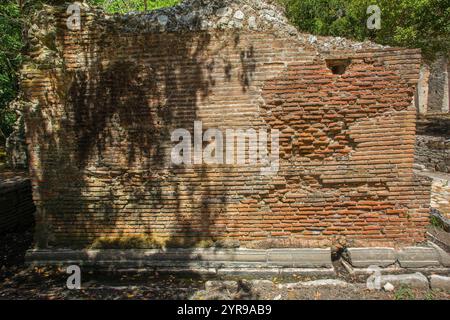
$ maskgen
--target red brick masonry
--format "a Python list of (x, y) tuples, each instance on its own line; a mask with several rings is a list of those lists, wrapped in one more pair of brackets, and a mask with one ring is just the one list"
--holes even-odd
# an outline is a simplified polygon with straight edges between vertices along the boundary
[[(32, 60), (24, 69), (23, 88), (32, 104), (26, 118), (34, 196), (38, 209), (37, 236), (39, 245), (75, 246), (89, 244), (99, 237), (144, 235), (169, 241), (187, 242), (223, 238), (238, 239), (243, 244), (256, 240), (292, 238), (312, 246), (339, 241), (368, 246), (384, 242), (413, 244), (424, 240), (430, 201), (430, 182), (413, 174), (416, 111), (412, 104), (421, 58), (420, 51), (401, 49), (331, 49), (328, 53), (291, 35), (284, 36), (272, 31), (223, 31), (219, 30), (180, 32), (131, 31), (109, 24), (96, 12), (85, 17), (88, 21), (82, 31), (68, 31), (65, 25), (65, 13), (47, 16), (52, 25), (41, 25), (43, 35), (35, 37), (30, 56)], [(202, 165), (170, 167), (171, 131), (177, 128), (193, 129), (194, 121), (202, 121), (204, 128), (280, 129), (280, 171), (274, 176), (261, 176), (259, 166)], [(350, 62), (343, 74), (333, 74), (330, 68), (344, 59)]]

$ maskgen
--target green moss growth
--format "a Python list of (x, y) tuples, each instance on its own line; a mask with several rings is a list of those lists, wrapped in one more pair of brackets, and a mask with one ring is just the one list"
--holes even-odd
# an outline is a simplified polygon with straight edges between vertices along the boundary
[(162, 244), (157, 242), (152, 238), (145, 236), (130, 236), (126, 237), (101, 237), (97, 239), (93, 243), (90, 248), (93, 249), (155, 249), (162, 248)]
[(92, 249), (149, 249), (172, 248), (209, 248), (214, 247), (215, 243), (213, 240), (205, 239), (203, 240), (187, 239), (182, 238), (178, 239), (172, 239), (156, 237), (152, 237), (144, 235), (139, 235), (137, 236), (107, 237), (101, 237), (95, 240), (89, 248)]
[(438, 217), (434, 216), (431, 216), (430, 223), (433, 226), (439, 229), (440, 229), (444, 230), (445, 226), (442, 220), (441, 221)]

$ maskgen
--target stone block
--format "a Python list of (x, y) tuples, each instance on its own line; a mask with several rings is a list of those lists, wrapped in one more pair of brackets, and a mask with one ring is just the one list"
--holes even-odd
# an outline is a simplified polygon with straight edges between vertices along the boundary
[(268, 262), (270, 265), (274, 265), (286, 267), (305, 268), (322, 268), (332, 267), (331, 256), (331, 249), (272, 249), (268, 250)]
[(437, 251), (437, 252), (439, 256), (439, 260), (442, 266), (446, 267), (450, 267), (450, 254), (437, 245), (431, 242), (428, 243)]
[(373, 266), (386, 267), (395, 263), (396, 261), (396, 254), (394, 248), (348, 248), (347, 251), (349, 261), (353, 267), (358, 267), (360, 268)]
[(205, 261), (224, 261), (243, 262), (247, 262), (252, 263), (257, 262), (266, 263), (267, 259), (267, 254), (266, 250), (259, 250), (237, 249), (228, 249), (230, 250), (222, 249), (207, 249), (199, 252), (199, 256), (200, 260)]
[(392, 284), (396, 288), (403, 286), (408, 286), (409, 288), (422, 289), (429, 289), (429, 284), (428, 280), (423, 274), (419, 273), (414, 274), (389, 275), (383, 275), (380, 277), (381, 287), (384, 287), (388, 283)]
[(412, 268), (435, 267), (440, 266), (439, 256), (437, 251), (433, 248), (429, 247), (406, 247), (397, 252), (397, 258), (401, 267), (406, 268)]

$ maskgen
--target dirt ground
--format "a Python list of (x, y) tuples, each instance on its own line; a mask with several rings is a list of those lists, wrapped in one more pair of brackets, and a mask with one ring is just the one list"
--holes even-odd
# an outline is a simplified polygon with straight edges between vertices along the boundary
[(0, 270), (0, 299), (41, 299), (46, 300), (75, 299), (140, 300), (144, 299), (155, 300), (165, 300), (170, 299), (181, 300), (185, 299), (200, 300), (232, 300), (236, 299), (267, 300), (372, 300), (413, 300), (417, 299), (426, 300), (437, 300), (450, 299), (450, 293), (441, 291), (423, 290), (415, 290), (404, 287), (393, 292), (375, 291), (368, 291), (362, 284), (346, 288), (336, 287), (323, 287), (317, 288), (307, 287), (285, 289), (277, 286), (284, 282), (277, 279), (257, 285), (252, 281), (241, 279), (237, 281), (237, 289), (231, 289), (225, 286), (205, 290), (205, 283), (207, 279), (192, 277), (177, 277), (152, 274), (129, 274), (125, 275), (93, 272), (82, 274), (82, 290), (70, 290), (66, 288), (67, 275), (63, 269), (53, 268), (33, 268), (11, 267)]
[(26, 250), (31, 247), (33, 239), (33, 226), (19, 230), (15, 230), (6, 234), (0, 235), (0, 268), (7, 269), (10, 267), (21, 266), (24, 264), (24, 259)]

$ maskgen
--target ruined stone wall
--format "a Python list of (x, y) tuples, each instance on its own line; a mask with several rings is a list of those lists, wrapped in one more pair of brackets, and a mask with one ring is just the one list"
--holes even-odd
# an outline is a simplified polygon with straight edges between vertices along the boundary
[[(76, 246), (89, 244), (101, 237), (145, 235), (171, 243), (193, 245), (201, 240), (236, 239), (242, 243), (270, 239), (294, 239), (313, 246), (338, 241), (362, 245), (385, 243), (415, 243), (423, 240), (428, 219), (430, 182), (413, 175), (416, 110), (412, 103), (421, 60), (420, 51), (346, 42), (342, 39), (325, 39), (299, 34), (280, 17), (273, 7), (255, 0), (243, 3), (213, 1), (196, 17), (196, 10), (182, 6), (142, 16), (105, 17), (101, 11), (83, 9), (83, 28), (79, 31), (67, 30), (65, 9), (53, 8), (35, 18), (36, 26), (30, 30), (32, 60), (23, 70), (23, 89), (32, 105), (26, 113), (27, 137), (35, 203), (38, 208), (37, 235), (38, 245)], [(173, 166), (170, 161), (171, 132), (178, 127), (193, 131), (194, 121), (202, 121), (203, 128), (280, 129), (280, 167), (276, 176), (261, 175), (260, 166), (214, 165)], [(330, 63), (351, 61), (343, 74), (332, 74)]]
[(425, 166), (429, 170), (441, 172), (446, 173), (450, 173), (450, 137), (423, 135), (417, 136), (416, 153), (416, 162)]
[(430, 69), (429, 87), (428, 104), (428, 113), (449, 113), (449, 95), (448, 66), (449, 62), (447, 57), (443, 56), (440, 56), (431, 64)]
[(22, 177), (9, 177), (7, 178), (0, 174), (0, 234), (19, 228), (29, 227), (33, 223), (34, 219), (35, 208), (32, 197), (30, 180)]
[(441, 177), (437, 176), (433, 178), (432, 187), (432, 193), (431, 204), (432, 208), (436, 209), (440, 214), (450, 220), (450, 182), (448, 179), (444, 179)]
[(449, 79), (449, 70), (450, 62), (447, 56), (443, 54), (438, 54), (436, 58), (432, 61), (425, 61), (422, 66), (420, 72), (420, 79), (418, 85), (416, 96), (416, 106), (419, 112), (419, 114), (423, 116), (437, 114), (449, 114), (450, 110), (449, 109), (450, 99), (449, 92), (450, 88)]
[(418, 133), (416, 143), (416, 162), (424, 166), (430, 170), (445, 173), (450, 173), (450, 123), (449, 102), (450, 104), (449, 91), (450, 87), (449, 80), (449, 59), (444, 55), (440, 55), (432, 62), (424, 63), (421, 68), (419, 84), (416, 96), (416, 106), (419, 112), (418, 127)]
[(418, 119), (417, 126), (416, 149), (415, 159), (416, 163), (420, 164), (429, 170), (444, 173), (450, 173), (450, 116), (441, 115), (421, 117)]

